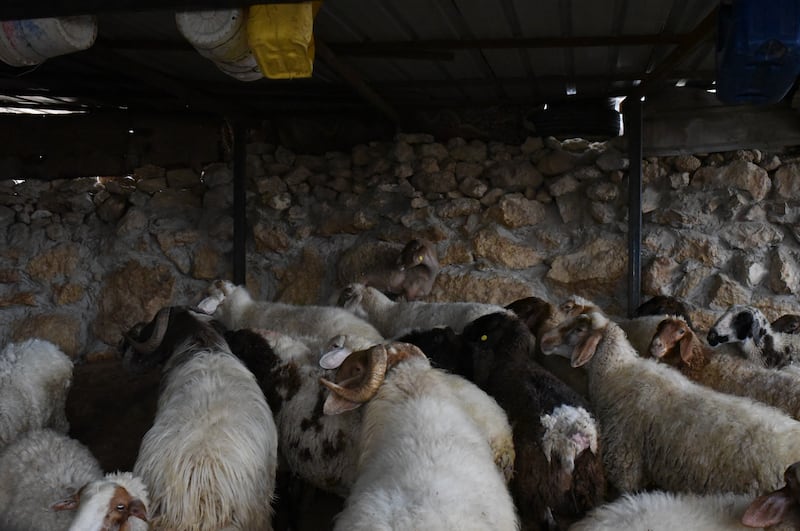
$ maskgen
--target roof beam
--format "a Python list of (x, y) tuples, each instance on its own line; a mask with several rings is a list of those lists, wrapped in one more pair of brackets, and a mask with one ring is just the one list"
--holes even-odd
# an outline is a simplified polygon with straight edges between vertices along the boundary
[(298, 3), (308, 0), (72, 0), (68, 2), (61, 0), (4, 0), (0, 5), (0, 20), (24, 19), (121, 12), (136, 12), (162, 10), (179, 11), (218, 9), (224, 9), (257, 4), (284, 3)]

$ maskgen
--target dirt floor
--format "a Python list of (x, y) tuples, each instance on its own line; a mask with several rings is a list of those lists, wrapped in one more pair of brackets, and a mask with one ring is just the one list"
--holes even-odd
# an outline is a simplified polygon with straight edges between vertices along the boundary
[[(73, 382), (66, 404), (67, 417), (70, 423), (70, 435), (84, 444), (91, 450), (105, 471), (128, 471), (133, 469), (141, 440), (152, 424), (155, 415), (160, 377), (160, 369), (141, 375), (134, 375), (124, 370), (119, 360), (106, 360), (75, 366)], [(338, 497), (319, 490), (296, 480), (292, 481), (288, 474), (281, 474), (278, 478), (274, 505), (275, 513), (273, 522), (275, 531), (324, 531), (332, 528), (332, 518), (342, 509), (342, 500)]]

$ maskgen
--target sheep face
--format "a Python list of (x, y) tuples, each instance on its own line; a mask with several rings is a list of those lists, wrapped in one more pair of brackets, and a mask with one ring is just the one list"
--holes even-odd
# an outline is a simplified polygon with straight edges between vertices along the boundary
[(531, 332), (535, 334), (549, 321), (553, 319), (557, 309), (550, 303), (538, 297), (532, 296), (517, 300), (504, 307), (515, 313), (526, 325)]
[(687, 322), (679, 318), (667, 318), (659, 323), (648, 350), (649, 355), (655, 358), (663, 359), (669, 363), (674, 364), (678, 361), (672, 356), (667, 356), (677, 347), (679, 347), (680, 360), (687, 364), (691, 362), (693, 355), (693, 351), (692, 347), (696, 337)]
[(463, 375), (469, 379), (472, 379), (472, 361), (464, 352), (464, 346), (460, 336), (455, 333), (450, 327), (439, 327), (428, 330), (414, 331), (400, 337), (398, 341), (414, 344), (424, 352), (431, 360), (433, 366)]
[(800, 333), (800, 315), (792, 314), (785, 314), (771, 323), (771, 327), (773, 331), (789, 334), (795, 334)]
[(570, 359), (572, 367), (580, 367), (591, 359), (602, 337), (602, 332), (601, 328), (605, 322), (597, 312), (586, 314), (582, 313), (567, 319), (555, 328), (543, 334), (540, 341), (541, 350), (546, 356), (555, 354)]
[(761, 342), (770, 329), (768, 320), (757, 308), (741, 305), (733, 305), (720, 317), (708, 332), (707, 340), (712, 347), (726, 342), (745, 342), (749, 340), (757, 344)]
[(474, 367), (474, 380), (481, 386), (497, 364), (504, 363), (505, 354), (510, 351), (527, 353), (528, 358), (533, 359), (534, 338), (523, 322), (514, 316), (501, 313), (494, 313), (482, 316), (476, 319), (464, 328), (462, 335), (465, 347), (470, 355), (466, 357), (471, 360)]
[[(52, 511), (77, 510), (69, 530), (74, 531), (108, 531), (112, 530), (127, 531), (135, 529), (146, 528), (144, 523), (148, 521), (146, 496), (142, 499), (133, 494), (123, 486), (113, 480), (103, 479), (88, 483), (71, 496), (55, 503), (51, 507)], [(142, 522), (136, 522), (131, 519), (137, 519)]]

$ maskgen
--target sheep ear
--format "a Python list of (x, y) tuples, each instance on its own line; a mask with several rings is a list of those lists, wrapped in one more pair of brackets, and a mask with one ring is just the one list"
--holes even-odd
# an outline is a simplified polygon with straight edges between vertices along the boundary
[(55, 502), (49, 507), (53, 511), (76, 510), (79, 504), (79, 493), (77, 492), (70, 496)]
[(762, 528), (777, 524), (782, 522), (787, 512), (792, 509), (793, 501), (785, 487), (770, 494), (759, 496), (749, 505), (741, 519), (743, 525), (750, 527)]
[(331, 350), (323, 354), (319, 361), (320, 368), (328, 369), (337, 369), (352, 352), (353, 351), (345, 347), (339, 347)]
[(587, 363), (592, 357), (602, 337), (602, 331), (598, 330), (591, 333), (582, 341), (577, 345), (573, 351), (571, 359), (571, 366), (574, 368), (580, 367)]
[(326, 415), (337, 415), (357, 408), (362, 405), (361, 403), (353, 402), (340, 397), (334, 393), (330, 393), (326, 399), (323, 406), (323, 413)]
[(692, 345), (696, 340), (693, 332), (688, 331), (685, 335), (681, 340), (679, 345), (680, 349), (680, 356), (683, 362), (689, 364), (693, 356), (693, 352)]

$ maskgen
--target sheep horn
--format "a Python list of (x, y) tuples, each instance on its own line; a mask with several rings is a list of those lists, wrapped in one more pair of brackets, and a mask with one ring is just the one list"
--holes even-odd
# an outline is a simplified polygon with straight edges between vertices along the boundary
[[(351, 402), (362, 403), (369, 401), (377, 392), (384, 379), (388, 365), (388, 354), (384, 346), (379, 345), (365, 352), (369, 361), (366, 374), (360, 374), (344, 379), (338, 384), (321, 377), (319, 382), (341, 398)], [(350, 356), (344, 363), (358, 363), (361, 356), (356, 356), (357, 353)], [(362, 382), (357, 388), (349, 388), (345, 385)]]
[(147, 340), (141, 342), (133, 338), (130, 334), (126, 334), (126, 339), (136, 351), (146, 354), (152, 353), (159, 347), (165, 336), (169, 319), (171, 308), (165, 307), (156, 314), (154, 328), (153, 332)]

